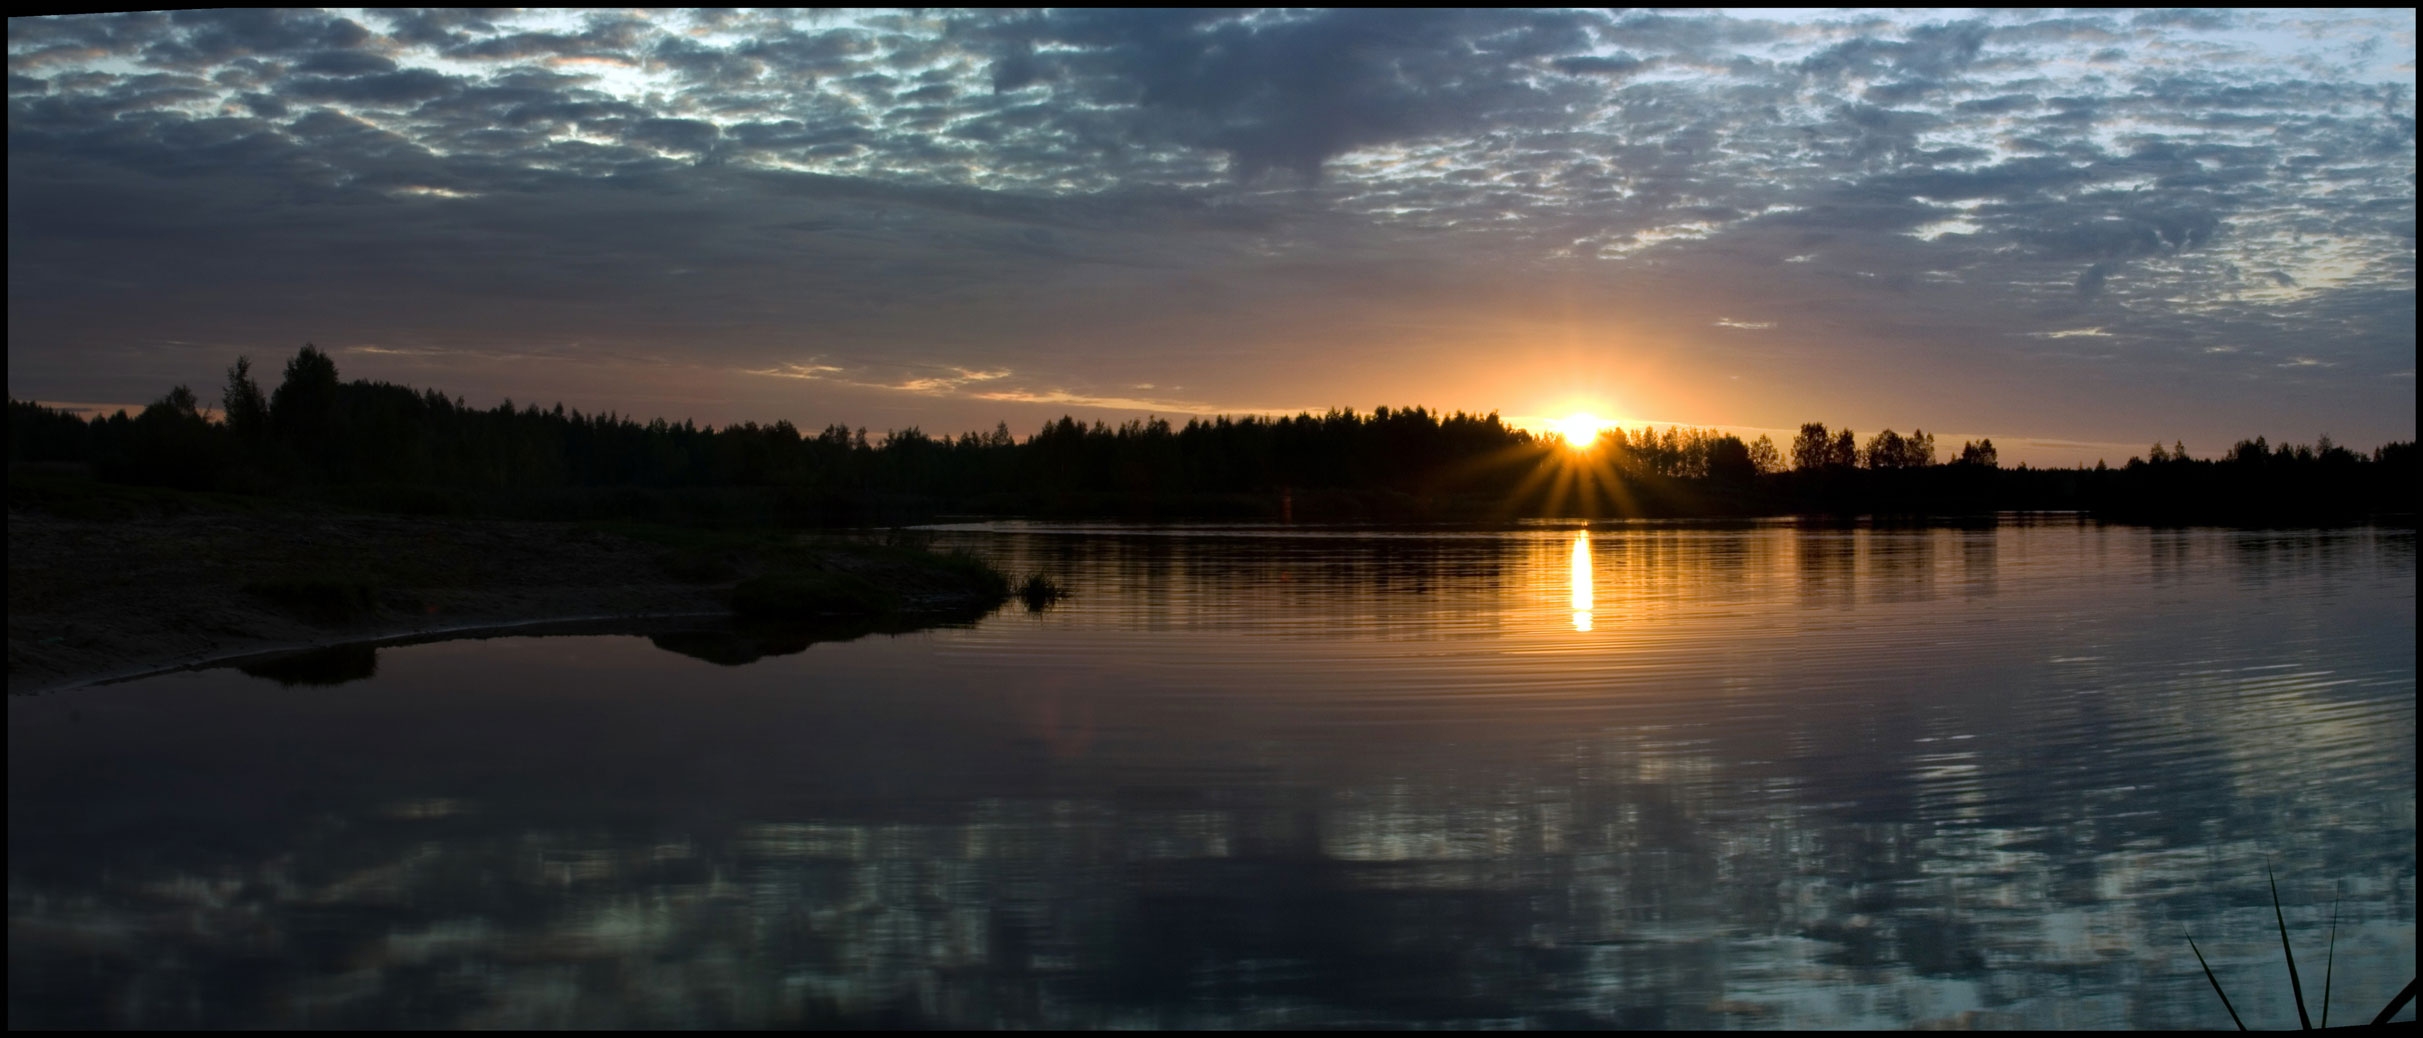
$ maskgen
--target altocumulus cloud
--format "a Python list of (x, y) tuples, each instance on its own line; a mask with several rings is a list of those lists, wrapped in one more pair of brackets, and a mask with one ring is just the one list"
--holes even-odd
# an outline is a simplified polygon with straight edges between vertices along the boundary
[[(177, 12), (10, 20), (10, 382), (19, 395), (75, 400), (146, 399), (168, 381), (204, 381), (237, 350), (279, 354), (305, 337), (359, 351), (348, 369), (446, 385), (736, 419), (846, 409), (980, 428), (1006, 405), (1178, 410), (1404, 402), (1516, 408), (1528, 401), (1450, 398), (1541, 343), (1585, 343), (1705, 413), (1674, 417), (1746, 425), (1975, 421), (2072, 436), (2204, 435), (2322, 429), (2351, 441), (2414, 435), (2413, 13), (2122, 12), (1818, 17), (1479, 11), (1083, 12), (880, 13)], [(1188, 386), (1183, 399), (1138, 398), (1138, 384)]]

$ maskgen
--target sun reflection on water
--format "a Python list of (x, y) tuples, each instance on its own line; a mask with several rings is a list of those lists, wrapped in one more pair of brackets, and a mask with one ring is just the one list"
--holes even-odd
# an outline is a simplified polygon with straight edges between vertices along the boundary
[(1592, 631), (1593, 587), (1593, 569), (1587, 531), (1577, 531), (1571, 549), (1570, 573), (1572, 622), (1576, 632)]

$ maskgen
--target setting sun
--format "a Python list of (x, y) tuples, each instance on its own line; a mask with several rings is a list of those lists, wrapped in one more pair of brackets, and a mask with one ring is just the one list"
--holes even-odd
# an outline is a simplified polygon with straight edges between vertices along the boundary
[(1586, 413), (1574, 413), (1556, 421), (1553, 425), (1569, 447), (1577, 450), (1588, 449), (1596, 440), (1600, 432), (1608, 423), (1594, 415)]

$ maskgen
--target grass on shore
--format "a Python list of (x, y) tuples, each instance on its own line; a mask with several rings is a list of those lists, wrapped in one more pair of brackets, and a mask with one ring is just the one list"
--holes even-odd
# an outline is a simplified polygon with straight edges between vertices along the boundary
[(983, 558), (961, 550), (933, 551), (929, 535), (894, 529), (876, 538), (805, 534), (772, 528), (706, 528), (620, 522), (596, 525), (597, 530), (661, 546), (660, 564), (669, 577), (691, 583), (719, 583), (741, 577), (730, 592), (734, 612), (743, 618), (788, 619), (845, 614), (886, 615), (917, 611), (935, 604), (995, 606), (1011, 597), (1010, 579)]

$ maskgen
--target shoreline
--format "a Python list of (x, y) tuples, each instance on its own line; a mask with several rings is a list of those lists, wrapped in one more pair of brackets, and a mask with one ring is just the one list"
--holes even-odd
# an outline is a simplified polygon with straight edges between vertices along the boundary
[(713, 612), (582, 616), (503, 621), (483, 621), (442, 627), (393, 630), (382, 633), (348, 634), (301, 642), (258, 644), (166, 663), (145, 663), (123, 671), (83, 675), (41, 687), (10, 687), (9, 695), (37, 696), (123, 683), (172, 673), (229, 667), (334, 649), (360, 646), (379, 649), (470, 638), (563, 634), (646, 634), (647, 628), (661, 624), (670, 629), (686, 629), (692, 625), (668, 623), (683, 620), (729, 623), (730, 612)]
[(792, 620), (879, 624), (988, 610), (1000, 600), (933, 556), (786, 533), (669, 531), (659, 541), (575, 524), (363, 515), (207, 512), (87, 519), (12, 508), (9, 518), (8, 692), (12, 695), (42, 694), (347, 645), (381, 646), (558, 627), (648, 626), (676, 620), (711, 625), (734, 622), (734, 588), (760, 575), (804, 579), (819, 587), (880, 588), (884, 603), (842, 595), (808, 601)]

